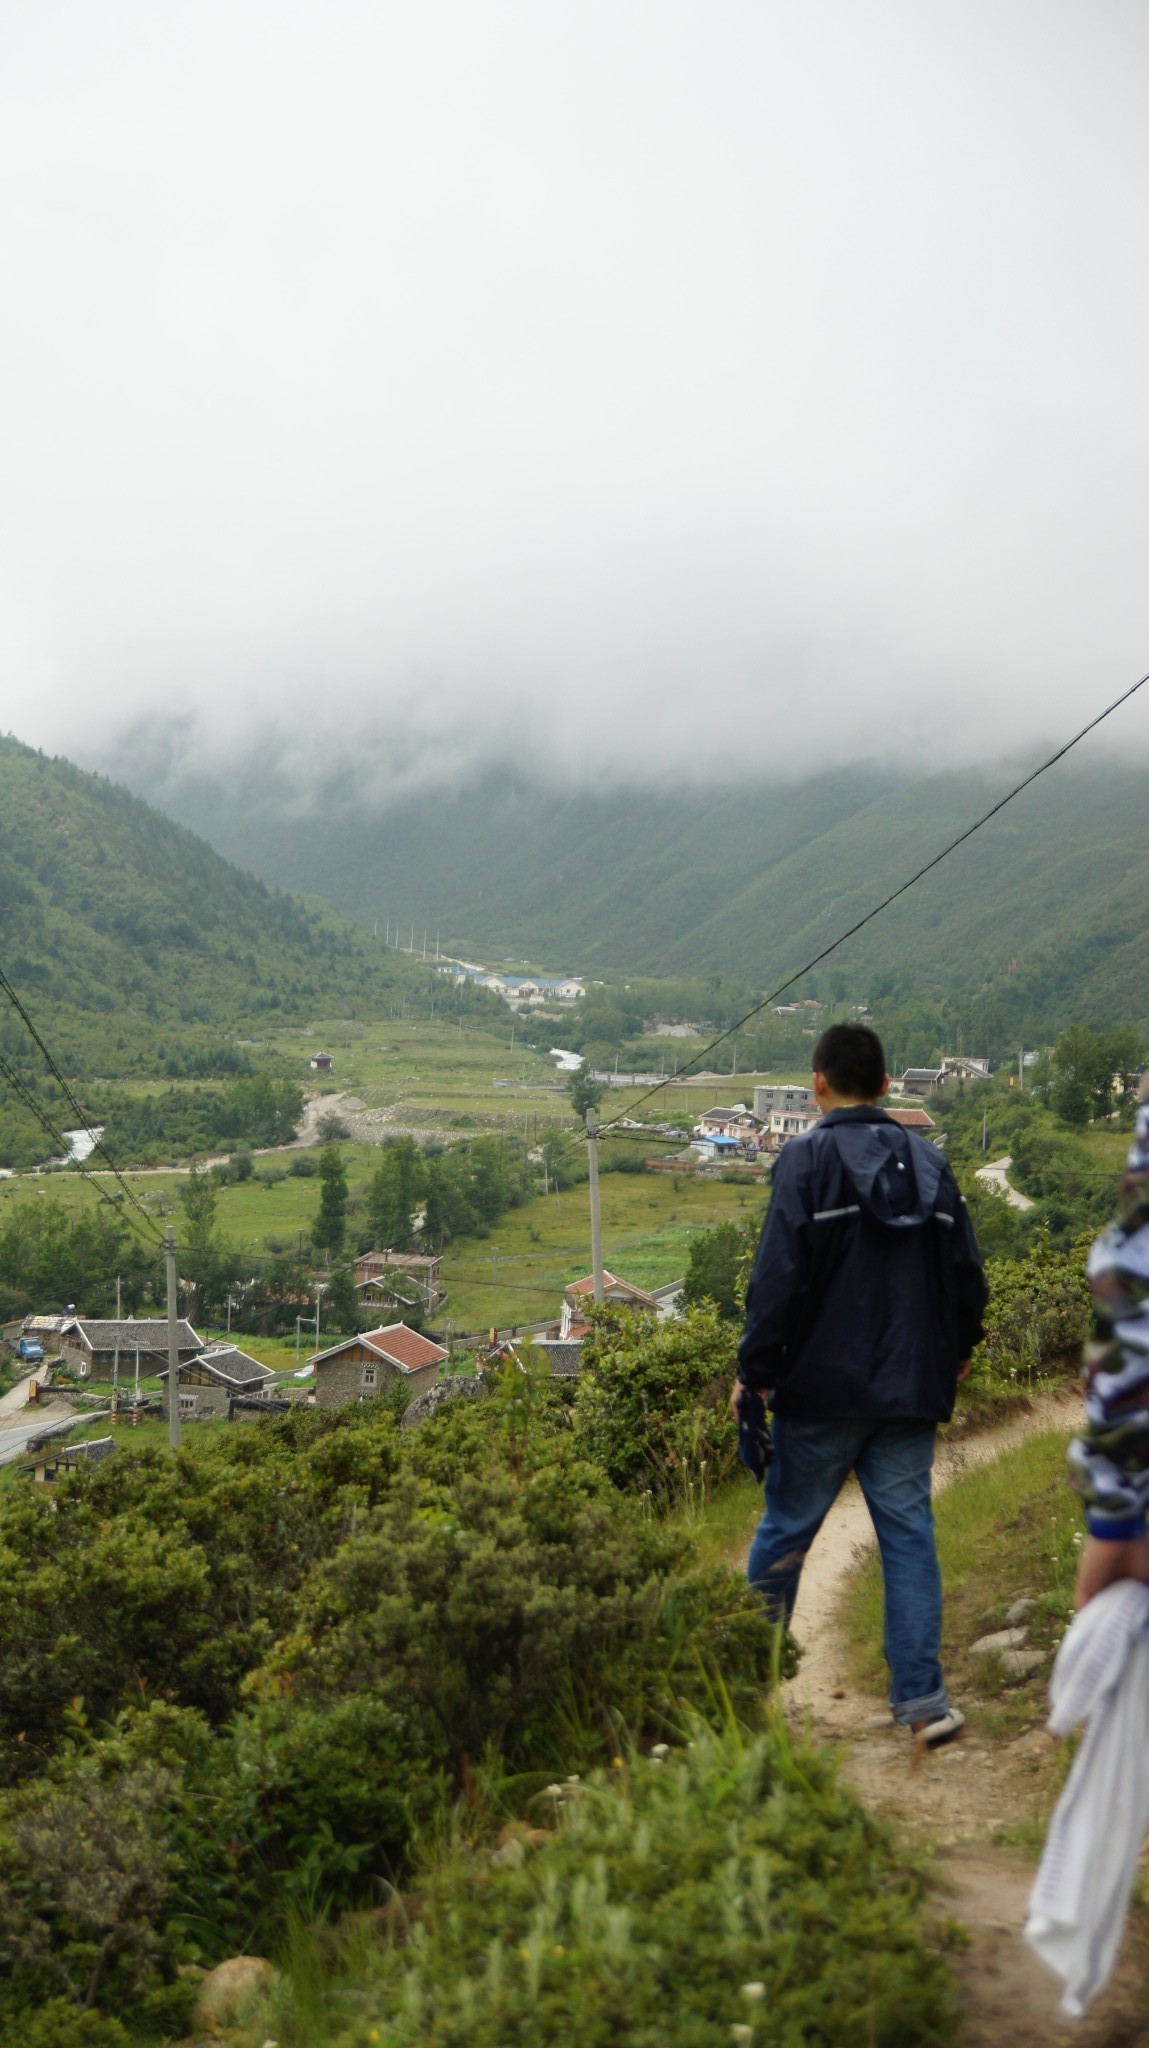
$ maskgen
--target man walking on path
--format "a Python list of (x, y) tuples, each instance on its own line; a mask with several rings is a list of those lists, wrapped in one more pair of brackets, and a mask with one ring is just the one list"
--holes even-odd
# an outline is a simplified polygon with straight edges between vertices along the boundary
[(823, 1033), (813, 1053), (814, 1091), (824, 1115), (809, 1133), (785, 1146), (774, 1168), (772, 1196), (754, 1263), (732, 1404), (737, 1417), (746, 1388), (765, 1396), (774, 1412), (774, 1457), (766, 1472), (766, 1508), (751, 1546), (748, 1575), (772, 1609), (789, 1622), (806, 1553), (850, 1471), (856, 1472), (879, 1542), (885, 1590), (884, 1650), (891, 1674), (890, 1702), (894, 1718), (932, 1746), (958, 1733), (965, 1719), (949, 1702), (941, 1670), (941, 1592), (930, 1493), (936, 1423), (948, 1419), (981, 1327), (987, 1292), (976, 1240), (951, 1169), (938, 1149), (908, 1133), (878, 1106), (889, 1085), (881, 1040), (864, 1025), (836, 1024)]

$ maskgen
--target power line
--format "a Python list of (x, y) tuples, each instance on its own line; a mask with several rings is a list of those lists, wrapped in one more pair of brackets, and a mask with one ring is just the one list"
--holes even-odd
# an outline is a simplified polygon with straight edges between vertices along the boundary
[[(0, 992), (6, 995), (41, 1054), (52, 1077), (56, 1082), (66, 1102), (76, 1117), (78, 1126), (91, 1134), (88, 1113), (83, 1109), (55, 1061), (22, 1001), (5, 974), (0, 967)], [(134, 1207), (157, 1242), (163, 1241), (153, 1220), (128, 1185), (118, 1167), (100, 1138), (94, 1138), (93, 1149), (101, 1154), (129, 1202)], [(26, 1096), (22, 1096), (42, 1125), (66, 1154), (68, 1148), (61, 1135), (52, 1131), (38, 1107)], [(13, 1070), (9, 1068), (6, 1077), (22, 1092)], [(93, 1178), (81, 1162), (77, 1162), (85, 1178)]]
[[(4, 1057), (0, 1054), (0, 1077), (7, 1081), (17, 1096), (44, 1130), (56, 1152), (66, 1153), (68, 1148), (65, 1136), (55, 1125), (15, 1070)], [(119, 1205), (115, 1198), (102, 1188), (95, 1176), (86, 1169), (81, 1162), (75, 1162), (78, 1170), (93, 1187), (99, 1199), (119, 1214)], [(152, 1230), (156, 1243), (162, 1242), (153, 1223)], [(146, 1211), (140, 1209), (147, 1222), (151, 1223)]]
[[(737, 1021), (712, 1040), (686, 1064), (690, 1067), (708, 1056), (796, 984), (890, 906), (1000, 813), (1004, 808), (1149, 683), (1149, 671), (1113, 701), (907, 879), (838, 936)], [(665, 1077), (629, 1104), (624, 1114), (630, 1115), (642, 1103), (660, 1092), (671, 1078), (683, 1079), (681, 1070), (677, 1077)], [(613, 1128), (613, 1121), (598, 1128), (600, 1138)]]

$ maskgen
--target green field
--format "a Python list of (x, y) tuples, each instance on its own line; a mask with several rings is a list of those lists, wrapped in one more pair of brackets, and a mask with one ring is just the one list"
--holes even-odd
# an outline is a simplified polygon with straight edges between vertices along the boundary
[[(549, 1059), (550, 1027), (539, 1033), (538, 1050), (523, 1042), (521, 1023), (508, 1012), (505, 1042), (489, 1030), (431, 1020), (381, 1019), (370, 1024), (327, 1018), (308, 1030), (283, 1031), (266, 1043), (303, 1077), (315, 1098), (357, 1119), (366, 1118), (373, 1143), (361, 1136), (340, 1144), (350, 1186), (349, 1246), (362, 1237), (362, 1208), (385, 1136), (405, 1129), (447, 1143), (499, 1133), (531, 1142), (550, 1125), (564, 1128), (576, 1153), (583, 1141), (566, 1092)], [(564, 1285), (590, 1270), (589, 1198), (585, 1180), (559, 1194), (539, 1195), (505, 1214), (488, 1238), (456, 1238), (446, 1248), (443, 1277), (448, 1296), (435, 1322), (469, 1330), (505, 1327), (558, 1315)], [(763, 1190), (688, 1175), (615, 1173), (605, 1169), (601, 1181), (604, 1253), (607, 1267), (639, 1285), (654, 1286), (685, 1274), (691, 1236), (718, 1221), (761, 1213)], [(297, 1248), (309, 1232), (319, 1205), (319, 1179), (287, 1173), (296, 1151), (257, 1154), (254, 1177), (220, 1187), (216, 1226), (224, 1243), (253, 1262)], [(717, 1102), (752, 1099), (755, 1075), (671, 1085), (642, 1105), (643, 1115), (683, 1126)], [(22, 1174), (0, 1182), (0, 1223), (22, 1200), (58, 1199), (69, 1207), (85, 1206), (116, 1187), (110, 1175)], [(127, 1185), (159, 1226), (172, 1221), (179, 1236), (184, 1173), (175, 1168), (124, 1173)], [(245, 1346), (280, 1369), (294, 1364), (294, 1344), (243, 1339)], [(643, 1090), (608, 1090), (599, 1120), (628, 1113)], [(643, 1151), (646, 1141), (639, 1135), (603, 1142), (603, 1163)], [(333, 1053), (336, 1073), (317, 1084), (306, 1063), (317, 1048)], [(667, 1041), (650, 1041), (655, 1067)]]

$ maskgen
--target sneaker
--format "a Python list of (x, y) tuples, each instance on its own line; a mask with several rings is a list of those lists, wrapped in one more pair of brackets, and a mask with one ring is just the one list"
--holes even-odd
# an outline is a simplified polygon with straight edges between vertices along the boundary
[(924, 1748), (931, 1748), (943, 1745), (958, 1735), (965, 1725), (965, 1716), (957, 1707), (950, 1707), (945, 1715), (931, 1721), (923, 1728), (917, 1732), (917, 1740)]

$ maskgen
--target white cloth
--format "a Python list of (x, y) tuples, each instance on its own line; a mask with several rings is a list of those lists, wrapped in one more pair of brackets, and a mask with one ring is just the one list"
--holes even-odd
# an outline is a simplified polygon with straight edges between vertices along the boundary
[(1085, 1721), (1089, 1724), (1053, 1816), (1033, 1889), (1025, 1936), (1037, 1953), (1064, 1980), (1063, 2013), (1078, 2018), (1109, 1976), (1119, 1945), (1139, 1853), (1149, 1819), (1149, 1586), (1125, 1579), (1105, 1588), (1077, 1614), (1058, 1651), (1051, 1679), (1049, 1731), (1060, 1736)]

